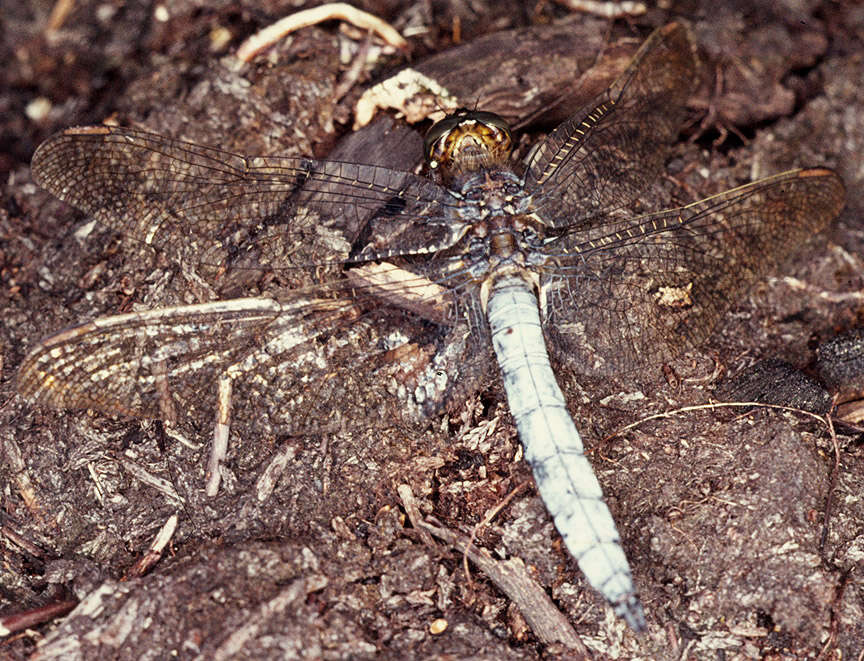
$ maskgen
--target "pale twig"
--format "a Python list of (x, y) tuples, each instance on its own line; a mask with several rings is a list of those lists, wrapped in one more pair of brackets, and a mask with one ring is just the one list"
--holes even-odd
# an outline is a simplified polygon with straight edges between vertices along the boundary
[(148, 571), (161, 559), (163, 551), (173, 536), (177, 528), (178, 518), (176, 514), (169, 517), (158, 533), (146, 554), (141, 557), (130, 569), (126, 575), (126, 579), (143, 576)]
[(622, 1), (577, 0), (554, 0), (560, 4), (569, 9), (610, 19), (620, 18), (626, 16), (637, 16), (645, 14), (647, 10), (646, 6), (643, 2)]
[(819, 299), (827, 301), (831, 303), (859, 303), (864, 301), (864, 291), (835, 292), (824, 290), (804, 281), (790, 276), (786, 276), (781, 279), (783, 283), (795, 290), (802, 291)]
[(46, 29), (47, 32), (55, 32), (61, 28), (74, 8), (75, 4), (75, 0), (57, 0), (54, 5), (49, 16)]
[[(141, 482), (153, 488), (164, 495), (173, 505), (181, 505), (185, 502), (182, 497), (176, 490), (170, 481), (155, 475), (151, 473), (138, 463), (125, 457), (121, 457), (117, 460), (129, 473)], [(97, 487), (101, 492), (102, 486), (98, 483), (95, 471), (91, 470), (91, 473), (94, 477), (94, 481), (97, 481)], [(100, 494), (100, 502), (105, 495)], [(91, 462), (88, 466), (92, 466)]]
[(271, 46), (291, 32), (329, 20), (343, 20), (361, 29), (372, 31), (389, 44), (400, 49), (407, 49), (408, 42), (391, 26), (379, 18), (345, 3), (330, 3), (294, 13), (261, 30), (247, 39), (238, 49), (236, 55), (242, 62), (248, 62), (263, 50)]
[(399, 495), (409, 519), (414, 529), (417, 530), (421, 540), (426, 546), (438, 551), (438, 546), (430, 534), (424, 527), (422, 518), (416, 500), (410, 487), (405, 484), (397, 486), (397, 492)]
[(824, 555), (826, 545), (828, 536), (830, 519), (832, 514), (834, 499), (834, 493), (839, 475), (840, 469), (840, 452), (834, 427), (830, 416), (825, 414), (824, 419), (827, 426), (832, 443), (834, 454), (834, 463), (831, 472), (825, 506), (823, 528), (819, 545), (820, 553)]
[(226, 660), (238, 658), (262, 632), (277, 625), (285, 620), (293, 605), (303, 603), (310, 593), (322, 590), (328, 583), (328, 579), (322, 574), (312, 574), (293, 580), (284, 587), (273, 597), (267, 601), (259, 603), (256, 609), (250, 612), (246, 618), (238, 623), (232, 623), (233, 629), (218, 648), (206, 655), (202, 654), (195, 658), (204, 659)]
[(289, 462), (293, 460), (297, 454), (297, 449), (293, 446), (287, 446), (276, 454), (262, 473), (256, 483), (256, 497), (259, 502), (264, 502), (272, 495), (276, 484)]
[(603, 439), (604, 442), (619, 436), (625, 432), (642, 425), (644, 423), (652, 420), (672, 417), (679, 414), (696, 411), (730, 407), (755, 407), (782, 410), (809, 416), (820, 422), (824, 423), (825, 419), (820, 415), (798, 408), (758, 402), (719, 402), (715, 403), (682, 407), (677, 409), (644, 417), (617, 430)]
[(207, 496), (212, 497), (217, 495), (222, 476), (222, 465), (227, 455), (230, 425), (231, 401), (233, 386), (231, 378), (227, 376), (219, 379), (218, 394), (218, 409), (210, 455), (208, 461), (206, 491)]

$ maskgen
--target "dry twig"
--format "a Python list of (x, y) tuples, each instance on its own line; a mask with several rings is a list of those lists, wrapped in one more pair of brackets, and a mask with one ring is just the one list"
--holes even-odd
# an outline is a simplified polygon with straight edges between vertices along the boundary
[(645, 14), (647, 10), (645, 3), (624, 0), (620, 1), (582, 0), (555, 0), (560, 4), (565, 7), (572, 10), (595, 15), (603, 18), (612, 19), (621, 18), (627, 16), (637, 16)]
[[(588, 650), (581, 641), (565, 615), (560, 612), (540, 585), (529, 574), (522, 560), (517, 557), (498, 562), (484, 549), (473, 546), (473, 538), (426, 521), (421, 517), (410, 489), (407, 485), (400, 485), (398, 490), (412, 523), (418, 530), (425, 531), (446, 542), (469, 559), (516, 605), (536, 636), (545, 644), (562, 643), (577, 653), (576, 659), (588, 659)], [(487, 516), (489, 520), (516, 494), (520, 484), (500, 506), (492, 510)]]
[(263, 50), (271, 46), (291, 32), (329, 20), (343, 20), (361, 29), (374, 32), (390, 45), (403, 49), (407, 49), (408, 43), (392, 26), (375, 16), (344, 3), (331, 3), (292, 14), (261, 30), (247, 39), (238, 49), (236, 55), (242, 62), (248, 62)]
[[(500, 502), (486, 513), (483, 520), (476, 525), (472, 530), (469, 540), (469, 547), (472, 546), (480, 530), (491, 522), (494, 517), (505, 507), (509, 504), (518, 493), (528, 486), (528, 482), (523, 482), (514, 489)], [(467, 554), (463, 554), (463, 564), (465, 573), (470, 587), (472, 581), (468, 563)]]
[(162, 557), (162, 553), (177, 529), (178, 518), (176, 514), (169, 517), (156, 536), (147, 553), (138, 560), (129, 570), (126, 575), (126, 579), (142, 576), (148, 572)]

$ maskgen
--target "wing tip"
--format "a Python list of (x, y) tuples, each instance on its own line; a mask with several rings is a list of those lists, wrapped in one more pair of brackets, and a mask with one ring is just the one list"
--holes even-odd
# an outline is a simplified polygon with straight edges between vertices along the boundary
[(832, 220), (838, 216), (846, 205), (846, 188), (845, 183), (840, 175), (835, 170), (824, 167), (814, 167), (800, 170), (797, 175), (800, 178), (825, 178), (827, 183), (833, 187), (832, 197), (835, 202), (832, 215), (828, 220)]
[(806, 168), (798, 171), (797, 176), (802, 178), (809, 177), (817, 177), (830, 176), (839, 177), (835, 171), (824, 167), (814, 167), (812, 168)]

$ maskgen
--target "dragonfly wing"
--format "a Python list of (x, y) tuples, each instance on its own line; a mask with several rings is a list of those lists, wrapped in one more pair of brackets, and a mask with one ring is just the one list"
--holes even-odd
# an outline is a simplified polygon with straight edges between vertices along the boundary
[(771, 272), (841, 212), (845, 195), (841, 178), (828, 169), (791, 170), (676, 209), (659, 212), (595, 230), (576, 232), (563, 237), (559, 244), (558, 266), (550, 268), (544, 285), (547, 315), (544, 325), (558, 357), (579, 373), (604, 374), (630, 370), (664, 361), (705, 340), (722, 315), (755, 280)]
[(213, 406), (216, 400), (206, 401), (211, 394), (208, 383), (252, 349), (253, 343), (280, 316), (281, 304), (267, 298), (250, 298), (137, 312), (101, 318), (57, 333), (44, 339), (34, 348), (21, 365), (18, 384), (20, 393), (36, 402), (60, 408), (91, 408), (105, 412), (144, 418), (165, 418), (172, 402), (186, 406), (197, 396)]
[(598, 100), (560, 125), (533, 153), (529, 161), (525, 179), (530, 187), (540, 187), (533, 210), (542, 221), (553, 227), (586, 226), (609, 210), (624, 207), (654, 182), (662, 170), (668, 147), (679, 131), (685, 112), (685, 104), (695, 85), (697, 64), (693, 45), (685, 27), (674, 23), (657, 30), (646, 40), (624, 72)]
[[(92, 216), (106, 226), (186, 263), (206, 264), (222, 268), (253, 254), (256, 260), (274, 270), (344, 259), (368, 223), (380, 215), (387, 226), (417, 224), (425, 227), (447, 214), (445, 207), (455, 202), (449, 192), (426, 178), (380, 166), (287, 157), (250, 158), (133, 129), (97, 126), (68, 129), (43, 143), (33, 157), (32, 168), (36, 182), (61, 199)], [(416, 238), (403, 231), (400, 243), (386, 247), (388, 254), (417, 252), (430, 237), (426, 230)]]
[[(389, 304), (387, 293), (367, 275), (364, 279), (352, 278), (295, 293), (288, 299), (250, 298), (158, 309), (100, 318), (47, 337), (32, 350), (19, 369), (18, 386), (20, 393), (35, 402), (59, 408), (90, 408), (110, 414), (175, 421), (180, 412), (205, 424), (214, 418), (219, 380), (227, 378), (234, 382), (233, 404), (239, 409), (249, 400), (253, 416), (289, 432), (314, 431), (331, 422), (336, 410), (346, 416), (348, 427), (401, 418), (410, 423), (435, 414), (458, 401), (485, 371), (482, 352), (474, 352), (464, 324), (431, 323), (406, 310), (411, 304), (402, 302), (402, 310)], [(439, 320), (448, 318), (445, 292), (437, 291), (438, 300), (417, 302), (418, 309), (438, 309)], [(402, 298), (413, 289), (404, 276), (397, 289)]]

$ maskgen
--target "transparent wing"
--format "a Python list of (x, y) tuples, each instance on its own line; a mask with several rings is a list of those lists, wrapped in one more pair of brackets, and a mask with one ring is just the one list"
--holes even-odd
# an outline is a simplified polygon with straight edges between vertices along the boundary
[(559, 252), (549, 257), (554, 266), (546, 268), (546, 330), (559, 357), (579, 373), (602, 374), (629, 370), (666, 360), (704, 340), (730, 305), (757, 279), (775, 269), (813, 234), (821, 230), (842, 210), (845, 194), (841, 178), (827, 168), (788, 171), (705, 199), (686, 206), (570, 234), (554, 244)]
[(175, 396), (195, 392), (206, 398), (219, 374), (249, 353), (261, 336), (269, 337), (280, 328), (276, 320), (291, 317), (278, 302), (265, 298), (250, 298), (137, 312), (101, 318), (57, 333), (42, 340), (26, 358), (20, 367), (18, 383), (20, 393), (38, 403), (61, 408), (91, 408), (110, 413), (147, 418), (163, 417)]
[[(203, 420), (212, 419), (220, 378), (235, 380), (234, 404), (254, 398), (270, 418), (289, 430), (305, 429), (308, 417), (318, 429), (338, 411), (357, 420), (394, 420), (393, 410), (415, 418), (459, 401), (454, 392), (467, 392), (489, 363), (475, 341), (470, 355), (463, 355), (470, 332), (456, 333), (472, 300), (454, 302), (467, 276), (460, 272), (458, 255), (407, 271), (389, 263), (341, 271), (356, 242), (364, 261), (429, 252), (456, 242), (463, 228), (451, 221), (452, 194), (432, 181), (385, 167), (295, 158), (249, 158), (132, 129), (85, 126), (56, 135), (37, 149), (32, 165), (35, 179), (51, 192), (115, 230), (182, 262), (212, 265), (218, 273), (233, 267), (305, 272), (275, 299), (238, 299), (107, 317), (61, 332), (41, 342), (26, 359), (19, 372), (19, 391), (35, 401), (62, 408), (88, 408), (135, 417), (173, 419), (178, 411), (199, 412)], [(360, 415), (390, 405), (391, 415)], [(429, 275), (446, 285), (433, 287)]]
[(624, 207), (653, 183), (662, 170), (668, 147), (678, 133), (688, 99), (696, 81), (696, 60), (692, 44), (684, 26), (673, 23), (655, 31), (637, 52), (627, 69), (595, 103), (562, 124), (535, 150), (529, 160), (526, 176), (527, 187), (539, 189), (534, 197), (534, 212), (551, 227), (584, 227), (611, 209)]
[[(248, 410), (251, 419), (261, 418), (287, 432), (319, 430), (343, 415), (343, 426), (369, 424), (369, 420), (415, 421), (459, 402), (489, 365), (488, 356), (467, 341), (471, 331), (453, 320), (449, 292), (393, 265), (377, 265), (356, 269), (347, 279), (312, 289), (295, 292), (285, 300), (247, 298), (152, 310), (100, 318), (58, 333), (43, 340), (28, 354), (19, 371), (18, 392), (35, 402), (59, 408), (90, 408), (112, 414), (171, 421), (187, 417), (204, 424), (214, 420), (219, 381), (226, 378), (234, 382), (233, 408)], [(423, 314), (436, 317), (436, 322), (425, 320)]]
[(376, 218), (387, 228), (400, 227), (398, 239), (381, 249), (388, 254), (408, 254), (427, 249), (430, 243), (446, 244), (452, 230), (444, 221), (455, 200), (446, 189), (425, 178), (380, 166), (284, 157), (249, 158), (129, 128), (95, 126), (68, 129), (40, 145), (32, 160), (35, 180), (48, 191), (128, 237), (143, 242), (180, 261), (224, 267), (242, 259), (248, 261), (253, 250), (256, 264), (277, 268), (308, 265), (345, 258), (363, 229)]

